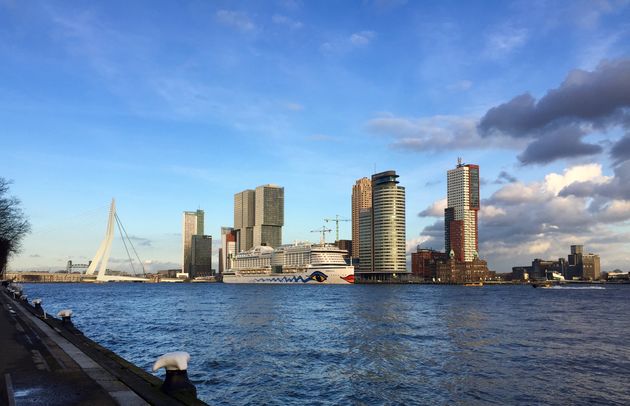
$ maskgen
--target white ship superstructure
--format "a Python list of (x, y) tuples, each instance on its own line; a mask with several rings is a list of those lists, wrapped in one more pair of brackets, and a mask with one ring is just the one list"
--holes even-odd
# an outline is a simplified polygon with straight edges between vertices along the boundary
[(224, 283), (308, 283), (345, 284), (354, 282), (354, 267), (347, 264), (344, 256), (347, 252), (333, 245), (323, 244), (298, 243), (291, 245), (286, 245), (273, 249), (269, 247), (256, 247), (236, 255), (234, 266), (230, 271), (224, 273), (223, 278)]

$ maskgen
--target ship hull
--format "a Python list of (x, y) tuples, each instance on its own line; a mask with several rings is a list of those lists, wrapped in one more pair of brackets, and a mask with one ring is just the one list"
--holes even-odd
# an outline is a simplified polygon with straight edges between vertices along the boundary
[(223, 274), (223, 283), (271, 284), (310, 284), (314, 285), (325, 284), (350, 284), (354, 283), (354, 271), (353, 267), (347, 266), (341, 266), (339, 267), (311, 267), (299, 272), (270, 273), (263, 273), (249, 274), (245, 272), (237, 272), (233, 274)]

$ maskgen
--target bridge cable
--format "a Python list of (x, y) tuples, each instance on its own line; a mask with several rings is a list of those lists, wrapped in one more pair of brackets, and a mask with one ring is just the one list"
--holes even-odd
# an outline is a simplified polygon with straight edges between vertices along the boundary
[(123, 232), (120, 221), (117, 215), (115, 213), (115, 218), (121, 237), (123, 243), (128, 256), (129, 262), (131, 266), (134, 276), (136, 275), (135, 268), (125, 240)]
[(117, 221), (118, 223), (119, 221), (120, 226), (124, 232), (124, 234), (127, 238), (131, 246), (133, 251), (135, 254), (142, 268), (143, 273), (146, 277), (146, 272), (144, 266), (144, 265), (137, 252), (134, 245), (128, 235), (125, 228), (117, 214), (115, 214)]

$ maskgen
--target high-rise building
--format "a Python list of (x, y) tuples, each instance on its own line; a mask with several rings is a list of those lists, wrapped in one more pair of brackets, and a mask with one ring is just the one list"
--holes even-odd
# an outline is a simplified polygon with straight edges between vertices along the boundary
[(191, 255), (189, 277), (208, 276), (212, 275), (212, 236), (206, 235), (193, 235), (191, 242)]
[(248, 189), (234, 195), (234, 230), (236, 234), (236, 246), (237, 252), (248, 250), (253, 247), (253, 231), (255, 223), (255, 191)]
[(282, 227), (284, 223), (284, 188), (276, 185), (269, 184), (257, 187), (256, 190), (245, 190), (234, 195), (234, 230), (236, 234), (236, 248), (237, 252), (248, 250), (256, 246), (267, 246), (276, 247), (282, 244)]
[(276, 185), (269, 184), (256, 187), (255, 193), (255, 224), (253, 230), (253, 246), (264, 246), (277, 247), (282, 244), (282, 227), (284, 224), (284, 188)]
[(462, 164), (460, 158), (456, 168), (448, 171), (447, 178), (447, 207), (445, 211), (445, 251), (457, 261), (467, 262), (471, 261), (478, 256), (478, 212), (480, 207), (479, 186), (479, 165)]
[(398, 185), (398, 176), (395, 171), (387, 171), (372, 175), (372, 233), (373, 237), (372, 246), (372, 264), (374, 272), (392, 272), (397, 273), (406, 272), (406, 241), (405, 218), (405, 188)]
[(228, 227), (221, 227), (221, 243), (219, 265), (219, 272), (221, 273), (232, 268), (232, 265), (237, 252), (236, 247), (236, 233), (234, 228)]
[(394, 277), (398, 274), (407, 272), (405, 250), (406, 246), (405, 223), (405, 188), (398, 185), (398, 176), (395, 171), (386, 171), (373, 175), (371, 180), (372, 188), (372, 208), (362, 209), (359, 213), (360, 240), (359, 253), (359, 271), (364, 274), (359, 275), (359, 279), (371, 279), (375, 278), (386, 280)]
[(193, 235), (204, 235), (204, 210), (198, 210), (196, 211), (186, 211), (183, 213), (182, 234), (182, 272), (190, 274), (192, 238)]
[(360, 209), (359, 218), (360, 240), (360, 246), (358, 247), (359, 261), (359, 271), (372, 272), (372, 207)]
[(361, 236), (360, 229), (360, 214), (362, 209), (372, 208), (372, 187), (371, 180), (366, 177), (364, 177), (356, 181), (356, 182), (352, 189), (352, 245), (355, 251), (354, 255), (357, 256), (360, 249), (361, 244), (360, 240)]

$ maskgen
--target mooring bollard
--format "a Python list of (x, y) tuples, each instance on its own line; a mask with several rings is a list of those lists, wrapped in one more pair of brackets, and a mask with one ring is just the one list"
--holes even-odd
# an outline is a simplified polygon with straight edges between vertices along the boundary
[(62, 318), (62, 323), (67, 324), (72, 324), (71, 318), (72, 314), (73, 313), (71, 309), (66, 309), (58, 312), (57, 316)]
[(187, 352), (172, 352), (160, 356), (153, 365), (153, 370), (154, 372), (164, 367), (166, 370), (166, 376), (162, 388), (163, 391), (168, 394), (173, 394), (178, 393), (190, 395), (196, 397), (196, 388), (189, 379), (187, 373), (187, 366), (190, 356)]
[(36, 312), (43, 316), (45, 319), (45, 314), (42, 305), (42, 300), (41, 298), (37, 298), (32, 301), (32, 302)]

